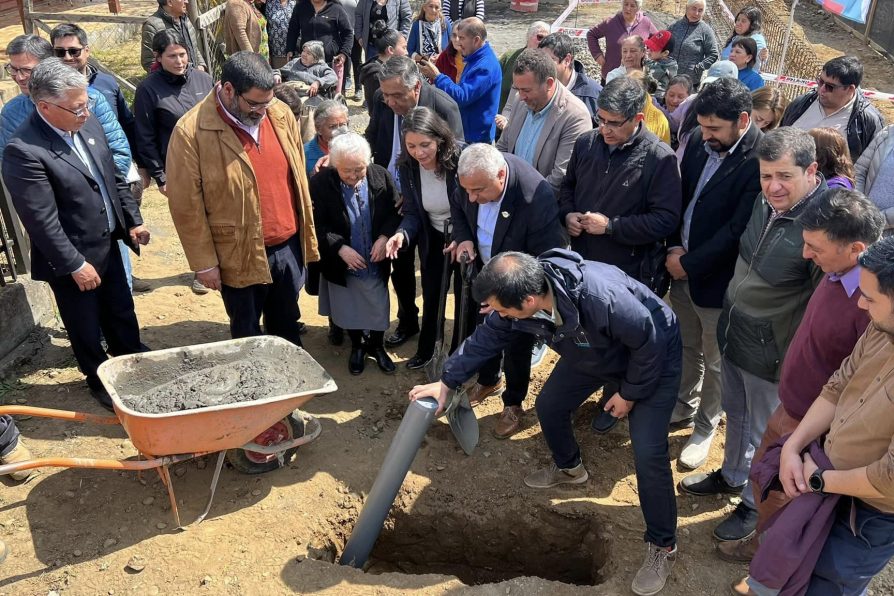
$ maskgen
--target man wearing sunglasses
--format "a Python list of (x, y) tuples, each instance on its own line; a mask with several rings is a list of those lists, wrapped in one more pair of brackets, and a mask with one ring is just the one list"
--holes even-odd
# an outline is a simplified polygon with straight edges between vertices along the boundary
[(104, 335), (109, 353), (118, 356), (142, 351), (138, 323), (117, 242), (123, 239), (136, 252), (151, 239), (124, 175), (115, 166), (103, 127), (92, 114), (87, 79), (56, 58), (47, 58), (35, 67), (29, 82), (30, 98), (36, 109), (18, 129), (4, 150), (2, 175), (14, 205), (32, 242), (32, 278), (48, 282), (53, 292), (75, 356), (94, 397), (107, 409), (112, 409), (112, 402), (97, 375), (97, 367), (109, 357), (100, 340)]
[(863, 76), (863, 65), (856, 56), (844, 56), (830, 60), (824, 65), (821, 73), (817, 80), (817, 87), (793, 100), (784, 113), (780, 126), (792, 126), (805, 130), (822, 127), (830, 127), (839, 131), (847, 140), (851, 159), (854, 163), (873, 139), (878, 131), (885, 127), (879, 111), (863, 96), (860, 86)]
[(274, 77), (271, 67), (262, 55), (244, 50), (233, 54), (222, 66), (221, 81), (209, 95), (177, 121), (167, 151), (167, 196), (171, 214), (189, 264), (199, 282), (209, 289), (220, 291), (229, 318), (232, 338), (260, 335), (263, 315), (265, 332), (301, 345), (298, 302), (298, 294), (305, 281), (307, 263), (319, 260), (300, 131), (290, 108), (274, 97)]

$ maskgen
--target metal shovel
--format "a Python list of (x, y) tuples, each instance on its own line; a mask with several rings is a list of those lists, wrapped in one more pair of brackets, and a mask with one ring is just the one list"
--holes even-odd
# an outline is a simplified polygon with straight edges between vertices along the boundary
[[(450, 392), (445, 413), (452, 432), (463, 450), (467, 455), (471, 455), (477, 445), (479, 438), (479, 427), (476, 416), (470, 404), (468, 396), (464, 386)], [(460, 258), (460, 269), (462, 280), (461, 304), (458, 323), (460, 336), (465, 328), (471, 290), (472, 265), (464, 252)]]
[[(442, 276), (437, 321), (437, 333), (433, 355), (424, 368), (429, 381), (434, 382), (440, 379), (449, 349), (444, 330), (445, 326), (447, 296), (451, 270), (451, 257), (449, 253), (444, 255), (444, 266)], [(450, 243), (450, 218), (444, 221), (443, 231), (445, 240), (445, 249)]]

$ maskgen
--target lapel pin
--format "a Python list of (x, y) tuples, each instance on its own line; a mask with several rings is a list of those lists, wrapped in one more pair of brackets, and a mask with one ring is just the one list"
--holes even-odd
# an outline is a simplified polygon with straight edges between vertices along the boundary
[(510, 214), (508, 211), (502, 211), (500, 215), (504, 218), (509, 218)]
[(93, 145), (95, 145), (95, 140), (93, 138), (89, 138), (88, 140), (88, 144)]

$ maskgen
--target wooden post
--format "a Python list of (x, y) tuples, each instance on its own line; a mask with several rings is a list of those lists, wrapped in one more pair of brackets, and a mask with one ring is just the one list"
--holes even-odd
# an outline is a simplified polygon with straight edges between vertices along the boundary
[(868, 43), (870, 39), (870, 34), (879, 0), (873, 0), (868, 13), (865, 25), (864, 31), (863, 42)]
[(119, 14), (121, 11), (121, 5), (120, 0), (108, 0), (109, 11), (114, 14)]
[(25, 34), (34, 34), (34, 28), (33, 23), (31, 20), (31, 14), (33, 11), (33, 0), (19, 0), (20, 12), (23, 27)]

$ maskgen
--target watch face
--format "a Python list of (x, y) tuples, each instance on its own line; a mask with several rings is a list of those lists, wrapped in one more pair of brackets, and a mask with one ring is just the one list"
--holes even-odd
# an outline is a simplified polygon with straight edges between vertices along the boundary
[(816, 492), (822, 490), (823, 486), (823, 482), (819, 472), (817, 471), (812, 474), (809, 478), (809, 486), (812, 491)]

